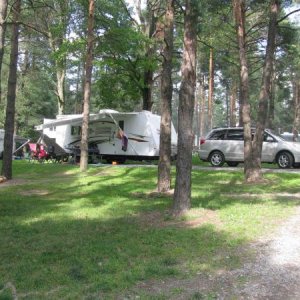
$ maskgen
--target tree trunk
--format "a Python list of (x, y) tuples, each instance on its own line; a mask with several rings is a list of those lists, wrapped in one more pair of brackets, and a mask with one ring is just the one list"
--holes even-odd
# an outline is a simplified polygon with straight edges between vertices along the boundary
[(57, 79), (56, 86), (56, 93), (58, 101), (58, 113), (59, 115), (63, 115), (65, 112), (65, 68), (60, 66), (59, 67), (57, 63), (56, 65), (56, 75)]
[(89, 122), (89, 109), (91, 90), (92, 71), (93, 65), (93, 58), (94, 36), (93, 32), (94, 26), (94, 18), (95, 4), (94, 0), (89, 0), (88, 28), (87, 37), (87, 50), (85, 68), (85, 81), (84, 88), (83, 111), (82, 133), (81, 138), (81, 149), (80, 166), (80, 170), (84, 172), (88, 169), (88, 154)]
[(241, 83), (240, 83), (238, 95), (239, 95), (238, 99), (239, 105), (239, 127), (243, 127), (243, 100), (241, 94), (241, 92), (242, 88)]
[(276, 80), (276, 75), (275, 66), (273, 66), (272, 74), (271, 78), (272, 76), (270, 91), (270, 97), (268, 113), (268, 123), (267, 127), (270, 129), (276, 129), (274, 128), (275, 110), (275, 98)]
[(295, 76), (292, 81), (293, 87), (293, 98), (295, 114), (294, 115), (293, 128), (292, 133), (293, 131), (293, 141), (298, 141), (298, 137), (300, 130), (300, 78), (299, 74), (296, 73), (294, 76)]
[(74, 113), (77, 114), (81, 114), (82, 112), (82, 94), (83, 89), (82, 85), (84, 76), (84, 74), (81, 62), (80, 62), (78, 66), (77, 72), (76, 83), (76, 92), (75, 96)]
[[(68, 9), (69, 5), (69, 1), (55, 1), (53, 0), (52, 5), (49, 6), (50, 10), (49, 13), (45, 19), (46, 27), (47, 27), (46, 32), (48, 39), (49, 45), (53, 54), (60, 50), (63, 44), (66, 37), (68, 24), (69, 13)], [(59, 115), (63, 115), (65, 112), (65, 87), (66, 65), (66, 54), (63, 53), (58, 56), (54, 58), (55, 62), (56, 82), (56, 87), (55, 93), (57, 98), (58, 112)], [(54, 11), (60, 15), (53, 16), (52, 14)]]
[(190, 208), (191, 194), (191, 179), (192, 157), (193, 133), (193, 118), (195, 97), (196, 75), (196, 68), (197, 32), (195, 24), (197, 24), (197, 13), (194, 1), (192, 0), (185, 0), (186, 6), (184, 21), (184, 47), (181, 71), (182, 80), (179, 95), (178, 120), (178, 152), (176, 168), (177, 168), (176, 181), (174, 196), (174, 200), (173, 211), (174, 215), (181, 215)]
[[(142, 92), (143, 100), (143, 110), (151, 111), (153, 104), (152, 99), (152, 95), (153, 77), (153, 71), (149, 70), (146, 70), (144, 73), (144, 80)], [(150, 51), (149, 49), (149, 53), (146, 54), (146, 56), (150, 57)]]
[(210, 48), (209, 71), (209, 86), (208, 105), (208, 124), (209, 128), (207, 129), (211, 130), (213, 127), (213, 99), (214, 81), (214, 69), (213, 54), (213, 50), (214, 49)]
[[(144, 73), (143, 86), (142, 90), (143, 104), (143, 110), (151, 111), (153, 104), (152, 98), (153, 78), (153, 72), (152, 68), (148, 66), (145, 70)], [(143, 21), (144, 34), (150, 39), (152, 39), (155, 32), (156, 20), (154, 19), (156, 19), (154, 15), (153, 5), (150, 0), (147, 0), (148, 20), (146, 21), (145, 17), (140, 17)], [(153, 45), (148, 45), (146, 51), (146, 59), (151, 60), (154, 54), (154, 50)]]
[(163, 57), (161, 81), (161, 114), (160, 137), (160, 146), (158, 172), (158, 192), (167, 192), (171, 186), (171, 119), (172, 111), (171, 107), (173, 87), (172, 86), (172, 68), (173, 46), (174, 13), (174, 0), (168, 0), (164, 25), (164, 42)]
[(244, 169), (246, 181), (251, 173), (253, 168), (252, 161), (252, 144), (251, 121), (250, 111), (249, 94), (249, 83), (248, 64), (246, 52), (246, 42), (245, 19), (245, 15), (246, 9), (245, 4), (245, 0), (233, 0), (233, 6), (236, 28), (238, 45), (239, 49), (240, 71), (240, 100), (242, 103), (242, 119), (244, 130)]
[(228, 82), (226, 80), (225, 85), (225, 95), (226, 111), (226, 126), (229, 127), (230, 125), (230, 97), (229, 93), (230, 94)]
[(13, 20), (11, 40), (11, 49), (10, 58), (9, 73), (8, 82), (7, 103), (6, 112), (5, 127), (4, 146), (3, 161), (1, 174), (5, 176), (8, 179), (12, 179), (12, 166), (13, 144), (14, 129), (15, 117), (15, 102), (16, 96), (17, 74), (18, 50), (18, 46), (19, 26), (18, 22), (21, 9), (21, 0), (16, 0), (13, 7)]
[(200, 137), (202, 137), (204, 136), (206, 132), (206, 128), (205, 123), (206, 125), (205, 118), (206, 114), (205, 113), (205, 104), (206, 100), (205, 91), (205, 77), (202, 73), (202, 75), (200, 75), (199, 84), (199, 88), (200, 106)]
[(276, 39), (277, 23), (277, 19), (280, 7), (279, 0), (272, 0), (270, 7), (270, 17), (268, 29), (268, 36), (267, 43), (265, 60), (263, 70), (262, 84), (260, 93), (259, 98), (258, 119), (256, 125), (256, 131), (255, 136), (253, 142), (253, 164), (254, 168), (248, 174), (247, 181), (253, 181), (258, 182), (263, 179), (261, 168), (261, 157), (263, 140), (266, 123), (268, 106), (268, 102), (270, 98), (271, 82), (274, 59), (275, 51), (276, 47), (275, 43)]
[(235, 127), (236, 125), (236, 110), (237, 92), (237, 84), (235, 78), (234, 80), (233, 78), (232, 83), (230, 90), (230, 125), (231, 127)]
[(2, 65), (4, 53), (5, 34), (6, 32), (6, 21), (7, 11), (8, 1), (6, 0), (0, 0), (0, 102), (1, 104), (2, 96), (2, 89), (1, 87), (2, 79), (1, 73), (2, 75)]

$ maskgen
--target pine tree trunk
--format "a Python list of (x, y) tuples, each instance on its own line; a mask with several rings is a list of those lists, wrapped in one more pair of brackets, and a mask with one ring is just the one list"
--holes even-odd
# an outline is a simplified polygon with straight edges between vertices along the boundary
[(210, 48), (209, 71), (209, 86), (208, 105), (208, 122), (209, 130), (211, 130), (213, 126), (213, 99), (214, 81), (214, 67), (213, 54), (213, 50), (214, 49)]
[(12, 179), (12, 166), (13, 144), (14, 129), (15, 117), (15, 104), (16, 96), (17, 74), (18, 50), (19, 26), (18, 22), (21, 9), (21, 0), (16, 0), (13, 7), (13, 20), (11, 40), (11, 49), (10, 58), (9, 73), (8, 82), (7, 103), (6, 112), (5, 127), (4, 146), (3, 161), (1, 174), (4, 175), (8, 179)]
[(88, 28), (87, 37), (87, 50), (85, 68), (85, 80), (84, 89), (83, 112), (82, 132), (81, 139), (81, 147), (80, 166), (80, 170), (84, 172), (88, 169), (88, 145), (89, 133), (88, 135), (89, 127), (89, 110), (91, 90), (91, 86), (93, 63), (93, 58), (94, 36), (93, 32), (94, 26), (94, 18), (95, 4), (94, 0), (89, 0)]
[(237, 84), (235, 80), (233, 78), (232, 84), (230, 90), (230, 125), (231, 127), (235, 127), (236, 125), (236, 110), (237, 92)]
[(164, 29), (164, 40), (163, 59), (161, 81), (161, 114), (160, 137), (160, 155), (158, 169), (158, 192), (167, 192), (171, 186), (171, 119), (172, 111), (171, 107), (173, 87), (172, 86), (172, 68), (173, 46), (174, 13), (174, 0), (168, 0), (167, 4), (167, 8), (165, 16)]
[(242, 103), (242, 119), (244, 130), (244, 169), (246, 181), (249, 177), (253, 169), (252, 158), (252, 144), (251, 121), (250, 113), (249, 92), (249, 82), (248, 65), (246, 49), (246, 42), (245, 19), (245, 15), (246, 9), (244, 0), (233, 0), (233, 4), (237, 36), (239, 50), (240, 70), (240, 100)]
[[(147, 66), (144, 72), (143, 85), (142, 91), (143, 103), (143, 110), (151, 111), (152, 109), (153, 103), (152, 99), (153, 79), (153, 70)], [(143, 16), (142, 18), (144, 21), (143, 25), (144, 29), (144, 33), (149, 39), (153, 39), (154, 31), (155, 33), (156, 20), (152, 6), (155, 5), (149, 0), (147, 0), (148, 20), (148, 24)], [(154, 54), (154, 47), (153, 45), (149, 45), (146, 51), (146, 55), (145, 55), (147, 60), (151, 60), (153, 58)]]
[(227, 81), (225, 84), (225, 95), (226, 111), (226, 126), (229, 127), (230, 125), (230, 93), (228, 83)]
[(253, 142), (253, 170), (249, 174), (249, 176), (245, 179), (249, 182), (250, 181), (260, 182), (263, 179), (261, 167), (261, 158), (263, 139), (264, 135), (264, 131), (266, 124), (268, 105), (270, 97), (271, 86), (271, 82), (273, 67), (276, 44), (275, 45), (277, 26), (277, 19), (280, 5), (278, 0), (272, 0), (270, 7), (270, 19), (268, 29), (268, 37), (266, 51), (266, 55), (263, 69), (263, 73), (261, 89), (259, 97), (258, 119), (256, 125), (256, 131), (255, 136)]
[(206, 132), (206, 128), (205, 123), (206, 125), (205, 118), (206, 114), (205, 113), (205, 104), (206, 100), (205, 93), (205, 77), (202, 73), (202, 75), (200, 75), (199, 85), (200, 109), (200, 137), (202, 137), (204, 136)]
[(241, 94), (243, 93), (241, 93), (242, 87), (241, 83), (240, 81), (239, 90), (239, 94), (238, 92), (239, 98), (238, 97), (239, 109), (239, 117), (238, 121), (239, 123), (239, 127), (243, 127), (243, 99)]
[(191, 195), (191, 179), (192, 157), (193, 133), (193, 118), (195, 97), (196, 75), (196, 65), (197, 35), (195, 23), (197, 25), (197, 14), (194, 1), (192, 0), (186, 0), (184, 23), (184, 47), (182, 65), (181, 67), (182, 79), (179, 95), (178, 122), (178, 154), (176, 168), (177, 169), (175, 190), (174, 195), (174, 200), (173, 211), (174, 215), (180, 215), (187, 211), (190, 207)]
[(58, 101), (58, 113), (59, 115), (63, 115), (65, 112), (65, 68), (63, 67), (57, 66), (56, 75), (57, 79), (56, 86), (56, 93)]
[[(69, 15), (68, 6), (69, 6), (68, 1), (53, 1), (53, 7), (50, 8), (60, 14), (57, 25), (53, 25), (48, 24), (47, 33), (49, 45), (53, 54), (60, 50), (63, 44), (66, 37), (67, 32), (68, 16)], [(55, 92), (57, 99), (58, 111), (57, 109), (59, 115), (63, 115), (65, 112), (65, 105), (66, 107), (65, 98), (65, 87), (66, 65), (66, 54), (61, 54), (60, 56), (55, 58), (55, 62), (56, 82)], [(50, 14), (48, 21), (52, 22)], [(57, 30), (53, 30), (53, 26), (55, 26)]]
[(267, 127), (274, 130), (275, 109), (275, 98), (276, 80), (276, 76), (275, 67), (274, 65), (272, 72), (272, 76), (270, 92), (270, 97), (268, 113), (268, 120)]
[(295, 110), (293, 125), (293, 141), (298, 141), (298, 136), (300, 132), (300, 75), (296, 73), (294, 76), (295, 76), (292, 81), (293, 89), (293, 94), (294, 112)]
[[(153, 77), (153, 71), (149, 70), (146, 70), (144, 73), (144, 85), (142, 90), (143, 102), (143, 110), (151, 111), (153, 105), (152, 98)], [(149, 51), (146, 56), (150, 57)]]
[(1, 73), (2, 75), (2, 67), (4, 52), (5, 35), (6, 31), (6, 21), (7, 11), (8, 1), (6, 0), (1, 0), (0, 3), (0, 102), (1, 104), (2, 96), (2, 89), (1, 87), (2, 79)]

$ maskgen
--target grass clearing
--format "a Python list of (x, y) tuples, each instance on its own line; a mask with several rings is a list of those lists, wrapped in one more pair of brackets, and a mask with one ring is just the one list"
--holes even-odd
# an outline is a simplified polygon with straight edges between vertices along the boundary
[[(0, 187), (0, 299), (12, 299), (15, 289), (19, 299), (67, 299), (98, 298), (113, 299), (139, 283), (167, 278), (189, 278), (200, 272), (213, 273), (223, 269), (227, 270), (238, 267), (242, 259), (239, 248), (268, 232), (293, 212), (293, 208), (300, 202), (298, 198), (281, 196), (283, 192), (291, 194), (299, 192), (300, 174), (266, 174), (271, 183), (254, 186), (243, 184), (243, 172), (193, 171), (192, 209), (186, 217), (176, 221), (168, 216), (168, 211), (172, 203), (172, 196), (147, 197), (155, 189), (157, 169), (142, 167), (113, 167), (109, 166), (91, 167), (87, 174), (80, 174), (78, 167), (69, 165), (43, 164), (32, 164), (22, 161), (14, 161), (14, 179), (20, 180), (20, 184)], [(174, 293), (181, 293), (180, 287), (174, 287)], [(141, 291), (141, 297), (145, 295), (145, 291)], [(244, 195), (255, 195), (250, 198)]]

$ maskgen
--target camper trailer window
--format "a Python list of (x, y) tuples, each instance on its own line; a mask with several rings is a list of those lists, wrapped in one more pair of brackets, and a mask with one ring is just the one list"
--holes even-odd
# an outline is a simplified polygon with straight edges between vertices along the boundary
[(71, 135), (80, 135), (81, 133), (81, 127), (79, 126), (71, 126)]
[(123, 121), (119, 121), (119, 128), (123, 130), (124, 130), (124, 121), (122, 120)]

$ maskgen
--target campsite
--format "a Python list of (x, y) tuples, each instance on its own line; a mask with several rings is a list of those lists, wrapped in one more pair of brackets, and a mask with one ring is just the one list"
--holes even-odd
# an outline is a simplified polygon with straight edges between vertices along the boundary
[(300, 1), (214, 0), (0, 0), (0, 299), (25, 300), (64, 299), (163, 300), (300, 299), (300, 138)]

